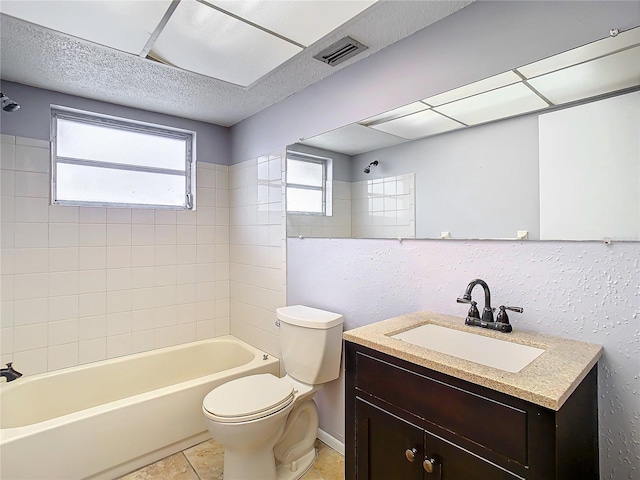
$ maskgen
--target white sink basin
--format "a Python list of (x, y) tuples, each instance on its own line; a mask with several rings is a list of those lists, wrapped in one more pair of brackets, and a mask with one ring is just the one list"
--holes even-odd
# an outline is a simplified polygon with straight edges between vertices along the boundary
[(543, 349), (474, 334), (431, 324), (426, 324), (390, 337), (432, 350), (509, 372), (517, 373), (543, 353)]

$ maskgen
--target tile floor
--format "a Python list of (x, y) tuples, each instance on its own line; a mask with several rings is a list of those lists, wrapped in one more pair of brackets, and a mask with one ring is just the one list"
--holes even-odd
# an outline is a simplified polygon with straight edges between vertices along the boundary
[[(168, 457), (122, 477), (118, 480), (223, 480), (223, 449), (216, 441), (211, 439)], [(344, 480), (344, 457), (317, 439), (316, 444), (318, 456), (312, 468), (300, 480)]]

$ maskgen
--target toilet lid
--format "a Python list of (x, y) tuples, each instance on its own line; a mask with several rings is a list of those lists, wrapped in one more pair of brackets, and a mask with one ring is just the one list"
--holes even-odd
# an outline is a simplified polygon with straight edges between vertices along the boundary
[(293, 402), (294, 394), (293, 385), (286, 380), (270, 374), (257, 374), (232, 380), (213, 389), (205, 398), (203, 402), (203, 408), (210, 414), (216, 417), (221, 422), (230, 422), (247, 421), (266, 416), (284, 408)]

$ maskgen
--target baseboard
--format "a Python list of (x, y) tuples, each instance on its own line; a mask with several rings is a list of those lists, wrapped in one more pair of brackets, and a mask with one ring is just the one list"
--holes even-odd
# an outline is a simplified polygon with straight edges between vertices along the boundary
[(321, 429), (318, 429), (318, 433), (317, 438), (324, 443), (339, 453), (344, 456), (345, 452), (345, 447), (344, 443), (340, 441), (326, 432)]

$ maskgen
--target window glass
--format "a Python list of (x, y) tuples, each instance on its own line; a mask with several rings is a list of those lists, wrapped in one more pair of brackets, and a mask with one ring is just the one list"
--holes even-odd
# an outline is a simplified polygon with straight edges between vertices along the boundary
[(57, 188), (58, 199), (74, 202), (114, 203), (148, 205), (181, 206), (185, 203), (185, 176), (180, 176), (127, 170), (107, 169), (82, 165), (60, 163), (57, 168), (58, 177)]
[(287, 189), (287, 211), (315, 213), (323, 213), (323, 194), (322, 190), (310, 190), (301, 188), (289, 187)]
[(63, 157), (124, 164), (173, 169), (184, 170), (186, 143), (186, 139), (165, 137), (137, 131), (131, 131), (99, 125), (88, 124), (62, 118), (57, 120), (57, 156)]
[(288, 151), (286, 163), (286, 207), (288, 212), (300, 214), (306, 214), (327, 215), (327, 176), (330, 169), (330, 159), (292, 151)]
[(148, 206), (193, 209), (192, 177), (195, 172), (195, 163), (192, 157), (196, 135), (192, 132), (56, 107), (52, 111), (52, 203), (81, 205)]
[(293, 159), (287, 159), (287, 183), (321, 187), (323, 184), (323, 164), (312, 162)]

